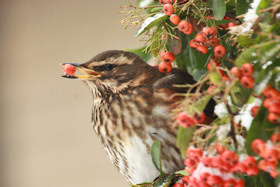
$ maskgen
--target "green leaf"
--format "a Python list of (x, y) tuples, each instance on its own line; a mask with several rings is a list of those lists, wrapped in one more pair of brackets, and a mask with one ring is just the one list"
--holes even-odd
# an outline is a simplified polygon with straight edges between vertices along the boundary
[(136, 32), (136, 36), (139, 36), (140, 35), (149, 29), (156, 25), (159, 25), (165, 21), (168, 17), (168, 16), (163, 13), (159, 13), (155, 15), (146, 19), (142, 24), (138, 31)]
[(161, 7), (155, 7), (151, 9), (151, 13), (160, 12), (164, 9)]
[(245, 63), (247, 62), (251, 62), (257, 59), (258, 59), (257, 54), (257, 49), (255, 48), (249, 48), (247, 49), (240, 54), (236, 60), (236, 64), (237, 66), (241, 66)]
[(184, 159), (186, 156), (186, 151), (189, 146), (190, 141), (192, 140), (192, 136), (194, 131), (196, 127), (195, 126), (190, 128), (185, 128), (181, 126), (180, 125), (177, 135), (177, 146), (180, 148), (182, 156)]
[(271, 0), (261, 0), (261, 2), (260, 2), (258, 7), (257, 10), (260, 10), (265, 8), (270, 4)]
[(168, 176), (163, 178), (156, 181), (155, 182), (153, 185), (153, 187), (169, 187), (173, 178), (175, 177), (173, 176), (175, 175), (171, 174)]
[(237, 15), (241, 15), (246, 13), (250, 7), (250, 4), (254, 1), (252, 0), (237, 0), (236, 11)]
[(273, 42), (275, 43), (271, 43), (264, 46), (260, 49), (260, 54), (262, 61), (266, 62), (266, 61), (270, 60), (275, 57), (275, 55), (279, 53), (280, 51), (280, 46), (279, 42)]
[(155, 166), (158, 170), (159, 172), (160, 170), (160, 175), (163, 176), (164, 176), (164, 174), (162, 170), (161, 163), (161, 144), (159, 140), (158, 140), (154, 141), (154, 142), (151, 148), (151, 152), (152, 160)]
[(269, 72), (263, 71), (264, 72), (263, 74), (265, 75), (260, 74), (258, 77), (259, 80), (260, 78), (261, 82), (257, 83), (254, 87), (254, 94), (258, 96), (259, 95), (260, 95), (263, 90), (267, 85), (271, 79), (271, 78), (273, 74), (272, 70), (271, 72), (270, 70)]
[(128, 49), (124, 51), (132, 52), (138, 55), (138, 57), (139, 55), (141, 59), (146, 62), (150, 60), (151, 59), (153, 55), (150, 53), (145, 53), (144, 50), (146, 47), (144, 47), (146, 46), (134, 49)]
[(224, 18), (226, 10), (226, 5), (224, 0), (213, 0), (212, 7), (215, 19), (218, 20), (222, 20)]
[(243, 35), (239, 35), (237, 38), (238, 43), (242, 46), (242, 47), (247, 48), (254, 44), (254, 41), (249, 37)]

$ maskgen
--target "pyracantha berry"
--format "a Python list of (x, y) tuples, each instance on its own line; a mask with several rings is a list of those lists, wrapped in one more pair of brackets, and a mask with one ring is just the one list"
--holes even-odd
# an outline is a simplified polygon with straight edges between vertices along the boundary
[(176, 183), (172, 186), (175, 187), (183, 187), (185, 186), (181, 183)]
[(225, 47), (221, 45), (218, 45), (214, 48), (214, 52), (216, 57), (220, 57), (224, 55), (226, 51)]
[(199, 45), (196, 40), (192, 40), (189, 42), (189, 46), (193, 48), (197, 48), (198, 44)]
[(205, 112), (200, 112), (202, 113), (195, 113), (193, 117), (196, 123), (203, 123), (205, 121), (206, 117), (207, 116), (203, 113)]
[(223, 186), (224, 187), (235, 187), (236, 183), (237, 182), (233, 179), (232, 178), (225, 180)]
[(242, 70), (240, 68), (236, 67), (232, 67), (230, 70), (231, 74), (236, 77), (239, 78), (243, 77), (242, 76)]
[(270, 138), (270, 140), (274, 143), (280, 143), (280, 133), (274, 133)]
[(159, 71), (163, 73), (167, 73), (171, 72), (172, 68), (172, 67), (171, 63), (161, 62), (158, 66)]
[(264, 141), (261, 139), (256, 139), (252, 142), (251, 146), (254, 152), (258, 154), (259, 155), (263, 152), (266, 146)]
[(209, 51), (208, 50), (207, 46), (203, 45), (198, 45), (196, 48), (198, 51), (204, 54), (205, 54)]
[(243, 76), (240, 81), (241, 85), (242, 85), (247, 88), (253, 88), (254, 84), (255, 81), (253, 77)]
[(207, 172), (204, 172), (200, 174), (200, 180), (205, 183), (207, 183), (207, 178), (211, 175)]
[(263, 90), (264, 95), (268, 98), (279, 99), (280, 97), (280, 92), (275, 89), (276, 88), (271, 87), (269, 88), (264, 91)]
[(244, 76), (251, 76), (253, 74), (254, 70), (253, 65), (249, 63), (244, 63), (242, 66), (242, 71)]
[[(211, 60), (210, 61), (207, 65), (208, 66), (206, 66), (208, 70), (212, 69), (219, 66), (219, 63), (217, 61)], [(213, 66), (215, 67), (212, 67)]]
[(75, 74), (76, 70), (75, 66), (74, 66), (70, 64), (64, 64), (63, 67), (63, 71), (68, 75), (73, 76)]
[(228, 28), (233, 27), (237, 25), (235, 22), (231, 22), (227, 24), (227, 27), (230, 27)]
[(169, 52), (167, 52), (163, 51), (162, 53), (161, 51), (161, 58), (162, 58), (164, 62), (171, 63), (175, 60), (175, 57), (173, 53)]
[(259, 108), (259, 106), (253, 106), (250, 111), (250, 113), (254, 118), (258, 112)]
[(238, 161), (238, 155), (233, 152), (229, 150), (225, 150), (221, 155), (221, 158), (223, 162), (228, 163), (231, 165), (235, 165)]
[(209, 38), (217, 36), (216, 35), (216, 31), (211, 27), (206, 27), (204, 28), (203, 28), (202, 32), (206, 37), (206, 38), (210, 39)]
[(176, 14), (172, 14), (169, 19), (172, 24), (177, 25), (178, 25), (180, 21), (180, 17), (177, 15)]
[(193, 28), (192, 24), (186, 21), (187, 20), (182, 20), (178, 25), (178, 29), (187, 35), (189, 35), (193, 32)]
[(191, 116), (190, 116), (185, 112), (180, 112), (177, 116), (177, 122), (184, 127), (188, 128), (193, 126), (195, 125), (195, 121), (193, 120)]
[(215, 150), (218, 154), (222, 154), (226, 149), (224, 145), (219, 144), (215, 145), (214, 150), (215, 148)]
[(274, 102), (276, 103), (274, 103), (268, 107), (269, 112), (271, 113), (275, 113), (279, 115), (280, 115), (280, 103)]
[(215, 175), (210, 175), (207, 179), (207, 183), (212, 186), (222, 187), (223, 183), (223, 179), (219, 176)]
[(204, 43), (206, 40), (203, 34), (202, 33), (198, 33), (195, 37), (195, 39), (197, 42)]
[(174, 12), (174, 7), (170, 4), (165, 4), (163, 7), (163, 12), (167, 15), (169, 16), (173, 14)]

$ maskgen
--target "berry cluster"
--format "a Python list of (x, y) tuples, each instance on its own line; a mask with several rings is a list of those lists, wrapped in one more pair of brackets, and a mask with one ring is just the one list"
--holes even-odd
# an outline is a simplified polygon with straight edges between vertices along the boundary
[(277, 167), (279, 159), (280, 159), (280, 133), (275, 133), (270, 137), (271, 142), (265, 142), (261, 139), (256, 139), (252, 142), (251, 146), (254, 152), (259, 156), (263, 158), (258, 163), (258, 168), (264, 171), (269, 173), (272, 177), (276, 178), (280, 173), (278, 172), (276, 167)]
[(263, 90), (263, 94), (264, 94), (266, 98), (264, 99), (263, 106), (268, 109), (269, 113), (268, 116), (268, 120), (272, 123), (276, 123), (274, 124), (280, 123), (280, 91), (277, 90), (273, 87), (269, 85)]
[[(186, 166), (185, 170), (192, 175), (188, 177), (184, 176), (182, 181), (184, 185), (192, 186), (196, 187), (201, 186), (215, 186), (219, 187), (226, 186), (238, 186), (240, 187), (245, 186), (245, 182), (237, 177), (233, 177), (237, 174), (245, 174), (250, 176), (259, 174), (259, 170), (256, 164), (256, 159), (251, 156), (246, 157), (241, 163), (237, 154), (231, 151), (226, 149), (223, 145), (215, 145), (216, 156), (211, 157), (203, 155), (203, 151), (200, 149), (192, 148), (188, 148), (186, 155), (187, 155), (187, 159), (184, 162)], [(180, 186), (177, 182), (175, 185)]]
[(174, 54), (170, 52), (169, 52), (164, 51), (160, 53), (162, 54), (160, 55), (163, 61), (158, 65), (158, 67), (159, 71), (163, 73), (169, 73), (172, 69), (172, 67), (171, 63), (174, 62), (175, 58)]
[(196, 113), (192, 116), (185, 112), (180, 112), (177, 116), (177, 122), (182, 126), (186, 128), (188, 128), (192, 127), (196, 124), (200, 124), (204, 122), (206, 118), (205, 114), (203, 113), (205, 112), (199, 113), (201, 114), (197, 113)]
[(216, 32), (212, 27), (204, 27), (202, 31), (196, 34), (195, 39), (194, 39), (189, 42), (189, 46), (193, 48), (195, 48), (200, 52), (204, 54), (206, 54), (208, 51), (208, 47), (214, 47), (214, 52), (216, 57), (221, 57), (225, 54), (226, 50), (224, 46), (220, 45), (219, 46), (219, 41), (217, 37)]
[(232, 75), (240, 80), (241, 85), (242, 85), (247, 88), (253, 88), (255, 80), (253, 76), (252, 78), (253, 71), (254, 73), (254, 68), (252, 64), (248, 63), (244, 63), (241, 68), (241, 69), (237, 67), (232, 67), (230, 71)]
[[(218, 29), (225, 29), (236, 26), (237, 25), (236, 20), (233, 19), (227, 16), (224, 16), (224, 19), (227, 20), (232, 21), (226, 24), (224, 24), (218, 25)], [(207, 16), (206, 19), (206, 20), (210, 19), (215, 20), (215, 18), (211, 16)]]

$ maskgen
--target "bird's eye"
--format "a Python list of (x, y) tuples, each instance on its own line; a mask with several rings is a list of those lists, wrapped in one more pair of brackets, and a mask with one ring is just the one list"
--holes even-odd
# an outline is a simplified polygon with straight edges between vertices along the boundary
[(105, 64), (103, 68), (105, 71), (109, 71), (113, 69), (115, 67), (111, 64)]

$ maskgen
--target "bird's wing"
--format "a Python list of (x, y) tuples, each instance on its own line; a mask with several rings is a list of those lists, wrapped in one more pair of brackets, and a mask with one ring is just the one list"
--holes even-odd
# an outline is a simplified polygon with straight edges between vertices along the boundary
[[(179, 87), (175, 85), (180, 85), (195, 84), (196, 82), (190, 74), (186, 72), (183, 72), (177, 69), (173, 68), (173, 69), (170, 74), (166, 75), (155, 81), (152, 87), (153, 87), (153, 92), (154, 96), (158, 97), (164, 100), (165, 102), (175, 104), (173, 103), (178, 103), (175, 101), (179, 101), (183, 99), (185, 97), (173, 95), (176, 93), (185, 93), (188, 91), (189, 87)], [(213, 113), (215, 105), (215, 103), (213, 99), (211, 99), (206, 107), (204, 111), (207, 116), (209, 117), (213, 117)], [(174, 108), (177, 105), (173, 105)]]

